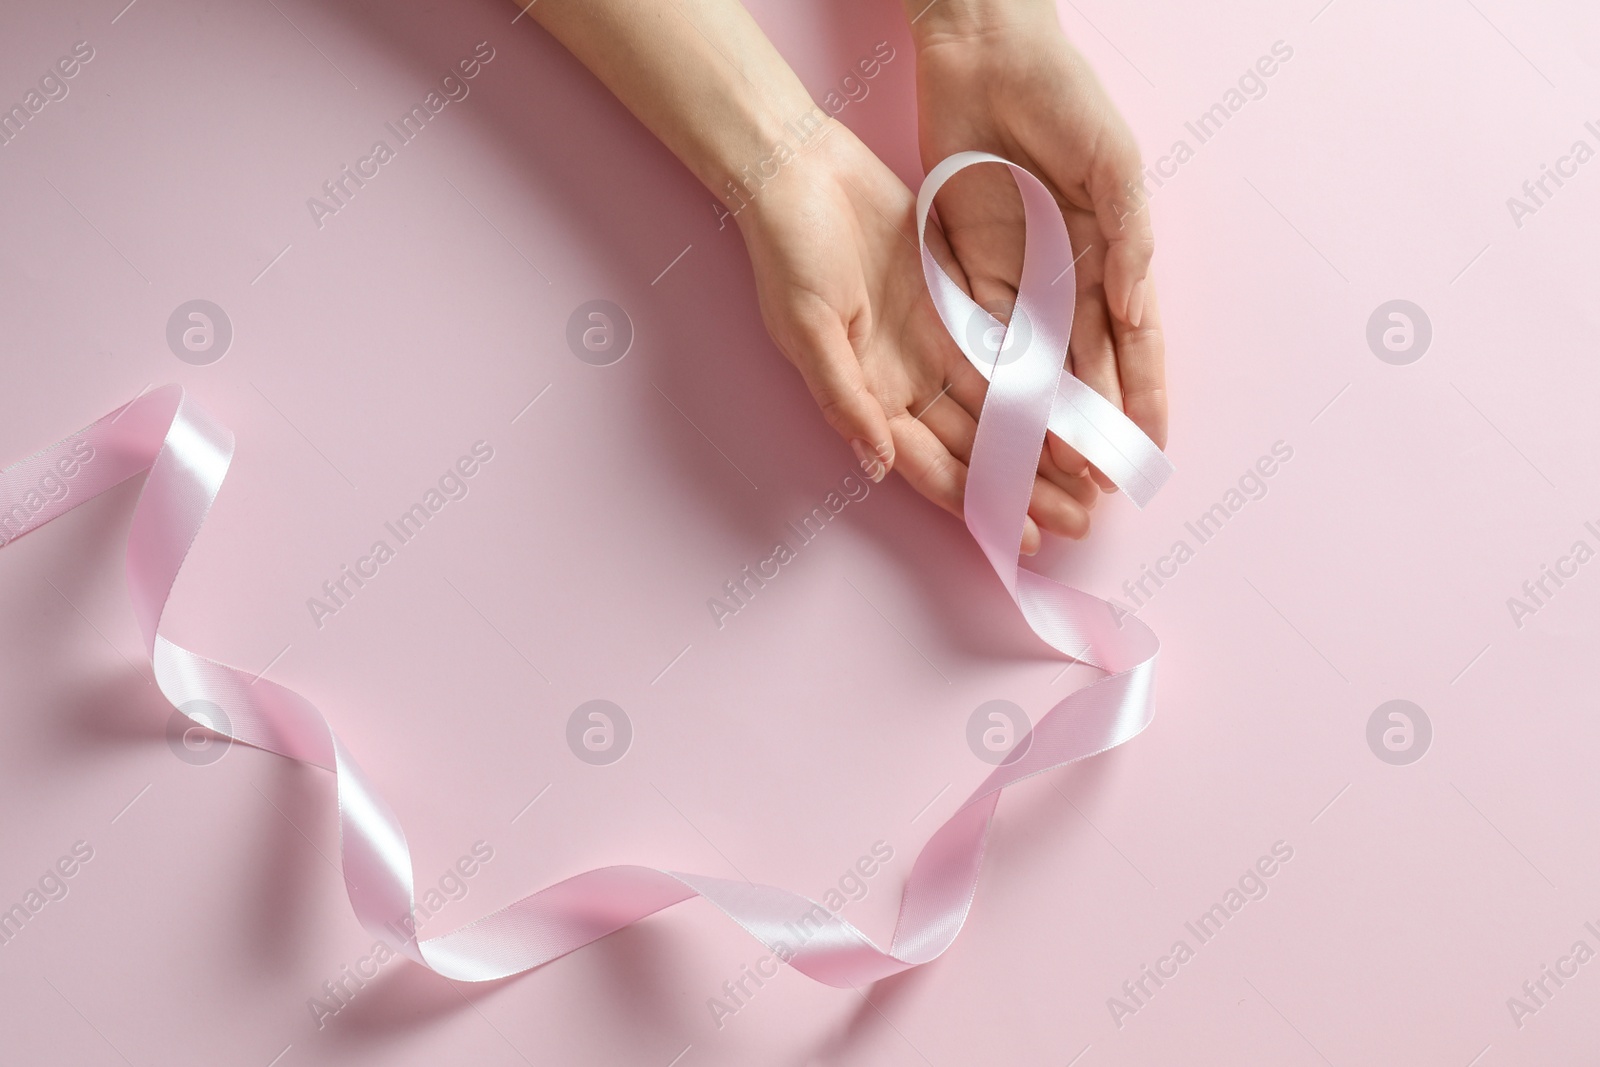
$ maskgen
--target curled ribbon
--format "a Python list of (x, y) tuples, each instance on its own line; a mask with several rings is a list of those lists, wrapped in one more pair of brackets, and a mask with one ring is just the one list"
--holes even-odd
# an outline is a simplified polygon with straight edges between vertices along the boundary
[[(0, 544), (30, 531), (140, 472), (149, 471), (134, 512), (126, 551), (126, 576), (139, 628), (162, 695), (200, 724), (239, 742), (329, 770), (336, 775), (343, 877), (353, 910), (366, 931), (422, 965), (450, 979), (484, 982), (532, 969), (695, 895), (703, 896), (797, 970), (831, 986), (858, 986), (931, 961), (954, 942), (970, 910), (992, 813), (1005, 786), (1111, 748), (1138, 734), (1150, 722), (1157, 639), (1136, 617), (1115, 618), (1109, 603), (1018, 566), (1018, 551), (1038, 458), (1048, 429), (1076, 448), (1142, 507), (1172, 472), (1163, 454), (1123, 413), (1064, 370), (1076, 287), (1057, 298), (1049, 273), (1074, 257), (1052, 194), (1026, 170), (988, 153), (964, 152), (945, 160), (928, 175), (917, 201), (924, 274), (942, 320), (965, 354), (990, 382), (970, 461), (965, 520), (1032, 629), (1056, 651), (1108, 673), (1057, 704), (933, 835), (914, 862), (888, 949), (810, 899), (780, 888), (633, 865), (601, 867), (558, 882), (451, 932), (423, 940), (416, 935), (412, 863), (401, 824), (320, 712), (304, 696), (186, 649), (163, 637), (159, 625), (178, 572), (221, 487), (233, 454), (234, 438), (176, 384), (142, 395), (81, 431), (0, 472)], [(1010, 324), (1001, 324), (971, 300), (935, 263), (923, 240), (934, 193), (956, 171), (986, 161), (1009, 167), (1023, 195), (1027, 222), (1024, 270)], [(998, 346), (974, 344), (971, 325), (1004, 338)], [(220, 707), (222, 722), (203, 721), (194, 708)], [(71, 470), (70, 493), (53, 492)]]

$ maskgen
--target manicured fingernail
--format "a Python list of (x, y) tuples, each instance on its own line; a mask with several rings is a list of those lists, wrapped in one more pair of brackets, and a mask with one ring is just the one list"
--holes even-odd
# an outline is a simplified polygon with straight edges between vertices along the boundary
[(850, 443), (864, 475), (875, 483), (881, 482), (888, 470), (885, 460), (881, 458), (877, 450), (865, 440), (861, 438), (853, 438)]
[(1147, 289), (1146, 279), (1141, 279), (1134, 284), (1130, 292), (1127, 307), (1127, 320), (1130, 325), (1137, 328), (1141, 323)]
[(1021, 553), (1026, 556), (1036, 555), (1042, 545), (1042, 537), (1036, 524), (1031, 517), (1025, 517), (1025, 522), (1021, 548)]

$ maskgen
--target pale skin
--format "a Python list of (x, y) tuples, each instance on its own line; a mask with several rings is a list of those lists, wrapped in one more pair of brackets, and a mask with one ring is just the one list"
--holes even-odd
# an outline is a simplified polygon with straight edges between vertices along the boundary
[[(539, 0), (527, 10), (608, 87), (734, 214), (752, 263), (763, 319), (774, 342), (800, 373), (821, 411), (876, 481), (892, 469), (933, 502), (960, 518), (967, 468), (986, 383), (948, 336), (928, 295), (915, 242), (914, 193), (848, 129), (820, 112), (788, 65), (737, 0)], [(906, 0), (916, 54), (919, 144), (925, 168), (960, 150), (987, 150), (1027, 168), (1054, 192), (1079, 259), (1069, 370), (1109, 399), (1164, 448), (1167, 425), (1163, 335), (1150, 267), (1154, 240), (1139, 189), (1141, 166), (1132, 135), (1090, 70), (1061, 30), (1050, 0)], [(1021, 198), (1005, 169), (989, 165), (961, 172), (939, 194), (928, 246), (953, 279), (986, 308), (1010, 308), (1020, 274), (1023, 225)], [(1042, 451), (1020, 551), (1037, 553), (1043, 531), (1070, 538), (1086, 536), (1097, 495), (1112, 484), (1052, 434)], [(741, 199), (728, 193), (743, 169), (796, 139), (784, 124), (809, 115), (822, 121), (826, 136), (809, 137), (777, 177)]]

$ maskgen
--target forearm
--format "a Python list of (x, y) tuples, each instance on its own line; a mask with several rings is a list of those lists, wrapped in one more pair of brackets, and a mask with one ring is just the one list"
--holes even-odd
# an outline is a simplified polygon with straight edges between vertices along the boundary
[(784, 127), (817, 110), (804, 87), (738, 0), (539, 0), (526, 11), (560, 41), (723, 202), (730, 201), (729, 181), (738, 182), (743, 168), (772, 155), (775, 144), (791, 140)]

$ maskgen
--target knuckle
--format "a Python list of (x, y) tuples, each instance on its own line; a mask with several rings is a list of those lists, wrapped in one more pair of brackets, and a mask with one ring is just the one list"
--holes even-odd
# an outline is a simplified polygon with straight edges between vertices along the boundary
[(959, 516), (962, 512), (964, 479), (964, 469), (950, 454), (946, 453), (933, 459), (929, 464), (927, 483), (934, 501)]
[(1153, 257), (1155, 249), (1155, 239), (1147, 230), (1122, 239), (1119, 243), (1124, 251), (1124, 255), (1128, 256), (1139, 262), (1147, 262)]
[(813, 388), (814, 398), (823, 416), (830, 425), (840, 429), (848, 429), (853, 421), (852, 406), (841, 391), (831, 385), (819, 384)]
[(1062, 527), (1065, 536), (1074, 540), (1081, 540), (1087, 536), (1091, 527), (1091, 516), (1086, 508), (1066, 508), (1064, 511)]

